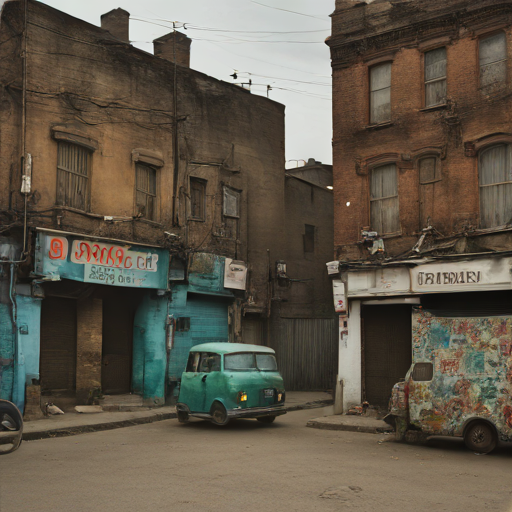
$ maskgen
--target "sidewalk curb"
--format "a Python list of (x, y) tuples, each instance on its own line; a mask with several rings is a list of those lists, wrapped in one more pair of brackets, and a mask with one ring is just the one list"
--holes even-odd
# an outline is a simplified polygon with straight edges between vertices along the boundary
[(30, 441), (42, 439), (70, 436), (85, 433), (95, 432), (108, 430), (151, 423), (178, 417), (174, 411), (173, 413), (159, 413), (138, 418), (86, 425), (71, 427), (67, 427), (31, 432), (23, 432), (23, 441)]
[(365, 425), (354, 425), (337, 423), (330, 423), (324, 422), (320, 420), (310, 420), (306, 425), (307, 427), (321, 429), (326, 430), (349, 431), (363, 433), (382, 434), (387, 433), (394, 432), (394, 429), (390, 426), (377, 427), (373, 426)]
[[(151, 423), (176, 418), (177, 414), (173, 412), (167, 413), (158, 413), (138, 418), (127, 419), (118, 421), (104, 422), (88, 425), (83, 425), (71, 427), (66, 427), (56, 428), (31, 432), (24, 432), (22, 439), (25, 441), (32, 441), (42, 439), (63, 437), (87, 433), (103, 431)], [(287, 412), (309, 409), (325, 407), (333, 404), (333, 400), (318, 400), (320, 401), (309, 402), (288, 407), (284, 406)]]

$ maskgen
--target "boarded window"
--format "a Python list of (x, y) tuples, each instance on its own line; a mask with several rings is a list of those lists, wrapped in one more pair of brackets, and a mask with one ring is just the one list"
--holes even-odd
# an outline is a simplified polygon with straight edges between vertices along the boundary
[(190, 178), (190, 186), (191, 218), (198, 220), (205, 220), (205, 208), (206, 186), (206, 181), (201, 179), (195, 178)]
[(442, 47), (425, 53), (424, 58), (425, 69), (424, 73), (425, 77), (425, 106), (428, 107), (445, 104), (446, 100), (447, 83), (446, 76), (447, 61), (446, 52), (446, 48)]
[(137, 214), (141, 214), (146, 219), (156, 221), (156, 169), (147, 165), (136, 163), (136, 208)]
[(399, 231), (399, 211), (397, 170), (395, 164), (389, 164), (372, 169), (370, 176), (370, 217), (371, 229), (382, 235), (385, 234), (395, 233)]
[(480, 222), (482, 228), (489, 228), (501, 226), (511, 223), (512, 219), (512, 180), (511, 157), (511, 146), (504, 144), (489, 147), (479, 155), (480, 210)]
[(495, 88), (499, 88), (506, 83), (507, 63), (506, 38), (505, 33), (501, 32), (480, 40), (479, 49), (480, 79), (480, 86), (487, 92)]
[(315, 244), (314, 246), (315, 232), (315, 226), (311, 225), (305, 224), (305, 233), (303, 236), (304, 252), (314, 252)]
[(391, 63), (385, 63), (370, 68), (370, 124), (382, 123), (391, 120)]
[(57, 204), (74, 208), (85, 211), (89, 210), (89, 180), (91, 153), (83, 147), (65, 142), (58, 142), (58, 149), (57, 178)]
[(231, 217), (240, 218), (240, 192), (235, 190), (228, 187), (224, 187), (223, 196), (223, 215), (227, 217)]
[(421, 184), (426, 184), (439, 179), (438, 172), (437, 157), (426, 157), (421, 159), (420, 159), (418, 164), (419, 168), (419, 175)]

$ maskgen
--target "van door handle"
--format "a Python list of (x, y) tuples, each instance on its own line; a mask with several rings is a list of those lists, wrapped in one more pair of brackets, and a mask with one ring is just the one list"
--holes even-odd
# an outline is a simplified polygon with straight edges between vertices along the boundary
[(201, 382), (205, 382), (207, 377), (207, 375), (204, 375), (201, 380), (203, 381)]

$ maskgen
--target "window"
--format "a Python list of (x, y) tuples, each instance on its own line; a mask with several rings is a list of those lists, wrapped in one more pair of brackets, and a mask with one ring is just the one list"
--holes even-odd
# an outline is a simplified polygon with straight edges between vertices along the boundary
[(370, 217), (371, 229), (381, 235), (399, 232), (399, 213), (398, 190), (397, 171), (395, 163), (372, 168), (370, 175)]
[(136, 163), (136, 213), (141, 215), (146, 219), (154, 221), (156, 220), (156, 169), (150, 166), (140, 163)]
[(435, 156), (431, 156), (422, 158), (418, 162), (420, 184), (426, 184), (430, 183), (439, 179), (439, 173), (437, 159)]
[(433, 363), (415, 363), (412, 374), (412, 381), (418, 382), (431, 381), (433, 377)]
[(482, 151), (479, 156), (480, 213), (480, 222), (481, 228), (489, 228), (501, 226), (511, 223), (512, 219), (512, 180), (511, 157), (511, 146), (507, 144), (500, 144), (488, 148)]
[(504, 31), (481, 39), (479, 45), (480, 84), (481, 88), (487, 91), (495, 87), (500, 88), (506, 81), (507, 65), (506, 36)]
[(304, 252), (308, 252), (309, 253), (314, 252), (315, 226), (305, 224), (305, 233), (303, 236)]
[(224, 187), (223, 192), (223, 215), (227, 217), (231, 217), (240, 218), (240, 192), (235, 190), (228, 187)]
[(80, 146), (64, 142), (58, 142), (57, 181), (57, 194), (56, 196), (57, 204), (74, 208), (85, 211), (89, 209), (89, 183), (91, 152)]
[(206, 181), (198, 178), (190, 178), (190, 198), (191, 210), (190, 217), (195, 220), (205, 220), (205, 209), (206, 187)]
[(390, 121), (391, 117), (391, 62), (373, 66), (370, 70), (370, 124), (376, 124)]
[(254, 354), (252, 353), (241, 353), (237, 354), (224, 355), (224, 366), (225, 370), (250, 371), (256, 371), (257, 369)]
[(208, 373), (216, 371), (220, 371), (221, 367), (221, 355), (213, 353), (209, 353), (191, 352), (188, 359), (186, 370), (186, 372), (197, 373)]
[(178, 317), (176, 321), (176, 329), (175, 327), (176, 332), (188, 332), (190, 329), (190, 317)]
[(442, 47), (425, 53), (424, 57), (425, 99), (425, 106), (428, 107), (445, 104), (447, 87), (446, 72), (447, 65), (446, 48)]

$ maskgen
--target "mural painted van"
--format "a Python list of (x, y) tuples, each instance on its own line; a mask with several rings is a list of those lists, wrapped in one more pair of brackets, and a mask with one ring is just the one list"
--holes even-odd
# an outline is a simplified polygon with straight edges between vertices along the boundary
[(265, 423), (272, 423), (278, 415), (285, 414), (285, 392), (283, 380), (278, 371), (274, 350), (263, 346), (245, 344), (217, 342), (197, 345), (190, 349), (187, 365), (182, 375), (177, 406), (178, 420), (183, 423), (187, 422), (190, 416), (206, 419), (218, 425), (225, 425), (232, 418), (254, 418)]
[(387, 422), (395, 425), (398, 439), (403, 439), (408, 429), (419, 430), (429, 435), (443, 435), (463, 437), (467, 447), (474, 452), (487, 453), (493, 450), (499, 440), (512, 442), (512, 316), (460, 317), (436, 316), (435, 312), (424, 311), (418, 308), (413, 311), (413, 354), (412, 365), (403, 382), (396, 384), (393, 389)]

